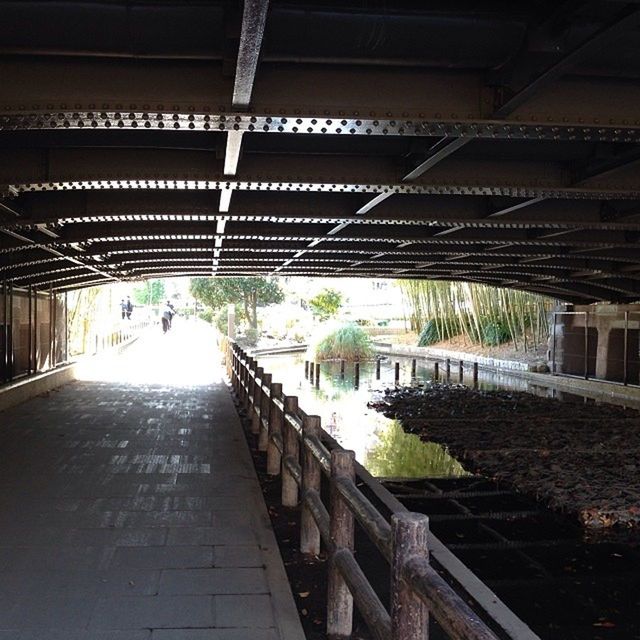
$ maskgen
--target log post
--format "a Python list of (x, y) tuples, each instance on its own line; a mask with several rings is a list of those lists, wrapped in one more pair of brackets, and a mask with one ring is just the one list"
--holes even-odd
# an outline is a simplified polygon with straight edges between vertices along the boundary
[(402, 571), (405, 563), (413, 557), (418, 556), (428, 556), (427, 546), (428, 524), (428, 518), (425, 514), (402, 512), (392, 515), (393, 556), (391, 571), (391, 610), (392, 640), (428, 640), (429, 634), (429, 615), (427, 606), (422, 601), (402, 579)]
[(439, 380), (439, 364), (438, 362), (434, 362), (434, 380), (437, 381)]
[(316, 388), (319, 388), (320, 382), (320, 363), (316, 363), (315, 368), (315, 384)]
[(282, 426), (283, 414), (276, 406), (274, 401), (282, 396), (282, 384), (278, 383), (272, 383), (271, 388), (271, 404), (269, 416), (269, 435), (267, 449), (267, 474), (275, 476), (279, 475), (281, 463), (281, 454), (278, 448), (270, 437), (279, 434), (282, 438)]
[(259, 412), (262, 400), (262, 380), (264, 373), (264, 369), (261, 367), (257, 367), (255, 371), (253, 390), (253, 404), (251, 412), (251, 434), (259, 434), (260, 428), (260, 417)]
[(354, 388), (357, 389), (359, 388), (360, 370), (360, 363), (356, 361), (354, 369)]
[(446, 368), (446, 380), (448, 381), (450, 380), (451, 370), (451, 363), (450, 358), (446, 358), (445, 364)]
[(412, 359), (411, 373), (411, 377), (413, 381), (416, 377), (417, 365), (416, 359)]
[(379, 380), (380, 380), (381, 370), (381, 360), (378, 358), (376, 361), (376, 379)]
[(463, 382), (464, 376), (464, 364), (463, 360), (460, 360), (459, 363), (459, 382)]
[[(315, 437), (319, 438), (321, 421), (320, 416), (307, 416), (303, 419), (303, 442), (302, 465), (302, 493), (303, 497), (308, 490), (316, 490), (319, 494), (321, 487), (321, 470), (320, 465), (313, 453), (304, 442), (306, 438)], [(321, 539), (319, 529), (309, 509), (303, 501), (301, 517), (300, 549), (302, 553), (319, 555)]]
[(340, 375), (343, 380), (345, 376), (345, 361), (342, 359), (341, 358), (340, 365)]
[(305, 360), (304, 365), (305, 378), (308, 378), (309, 374), (309, 361), (307, 360)]
[(401, 363), (397, 362), (395, 363), (395, 367), (394, 380), (396, 385), (399, 385), (400, 377), (400, 364)]
[[(288, 422), (286, 418), (286, 414), (296, 414), (298, 407), (298, 398), (294, 396), (286, 396), (284, 401), (285, 415), (283, 419), (283, 440), (284, 458), (290, 457), (297, 461), (299, 458), (299, 441), (296, 433), (294, 429)], [(298, 505), (298, 486), (295, 479), (285, 465), (282, 465), (282, 491), (281, 496), (283, 506), (294, 507)]]
[(247, 413), (250, 407), (251, 395), (253, 387), (253, 380), (251, 375), (251, 371), (255, 370), (255, 363), (252, 358), (245, 354), (245, 360), (246, 364), (245, 371), (245, 387), (244, 408)]
[[(341, 477), (355, 479), (354, 452), (347, 450), (332, 450), (331, 455), (331, 480), (330, 503), (331, 512), (330, 527), (330, 534), (336, 550), (345, 549), (353, 551), (354, 545), (354, 518), (348, 506), (341, 497), (336, 485), (336, 480)], [(348, 587), (331, 557), (329, 565), (327, 609), (327, 635), (332, 638), (347, 638), (351, 636), (353, 619), (353, 598)]]
[(260, 409), (259, 426), (258, 449), (259, 451), (266, 452), (269, 438), (269, 418), (271, 407), (271, 397), (264, 392), (265, 387), (271, 391), (272, 374), (264, 373), (262, 380), (262, 387)]
[(474, 387), (478, 387), (478, 363), (474, 361), (473, 366), (473, 383)]

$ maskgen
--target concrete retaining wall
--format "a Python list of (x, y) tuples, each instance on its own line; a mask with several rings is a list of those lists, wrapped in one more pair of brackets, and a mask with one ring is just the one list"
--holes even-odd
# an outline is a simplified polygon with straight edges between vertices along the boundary
[(457, 361), (461, 360), (468, 363), (478, 362), (479, 367), (496, 370), (503, 369), (515, 371), (528, 371), (529, 367), (527, 363), (517, 361), (497, 359), (464, 352), (452, 351), (428, 347), (422, 347), (394, 344), (377, 343), (376, 341), (375, 346), (379, 352), (391, 355), (399, 355), (407, 357), (417, 357), (442, 360), (449, 358), (453, 361)]

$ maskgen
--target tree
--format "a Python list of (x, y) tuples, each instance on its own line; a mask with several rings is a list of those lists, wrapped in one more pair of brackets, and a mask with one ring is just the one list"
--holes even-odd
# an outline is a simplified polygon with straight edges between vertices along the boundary
[(240, 305), (245, 318), (252, 329), (257, 329), (257, 308), (282, 302), (284, 295), (279, 285), (275, 279), (262, 277), (216, 277), (212, 278), (191, 278), (190, 291), (195, 299), (215, 310), (221, 309), (224, 305), (231, 304)]
[(151, 304), (152, 305), (156, 305), (165, 299), (165, 284), (163, 280), (147, 280), (147, 281), (133, 289), (133, 297), (136, 304), (143, 305)]
[(318, 317), (322, 320), (326, 320), (335, 315), (338, 311), (342, 304), (342, 294), (334, 289), (325, 289), (308, 301), (314, 315)]

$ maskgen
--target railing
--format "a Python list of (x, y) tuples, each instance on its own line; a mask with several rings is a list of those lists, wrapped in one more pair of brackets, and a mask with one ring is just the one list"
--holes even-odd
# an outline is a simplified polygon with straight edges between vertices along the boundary
[[(329, 557), (327, 635), (346, 638), (351, 635), (354, 602), (376, 640), (415, 640), (428, 638), (429, 615), (433, 616), (452, 640), (497, 640), (497, 637), (430, 564), (427, 541), (428, 519), (427, 515), (399, 510), (392, 515), (390, 524), (356, 485), (356, 464), (353, 453), (338, 446), (329, 450), (322, 441), (333, 440), (322, 430), (319, 417), (307, 415), (299, 409), (297, 397), (284, 395), (282, 387), (236, 344), (230, 343), (226, 360), (228, 374), (235, 392), (251, 420), (251, 431), (258, 436), (258, 448), (267, 454), (267, 474), (281, 477), (281, 498), (283, 506), (294, 507), (302, 504), (300, 545), (302, 553), (319, 554), (323, 542)], [(390, 612), (383, 605), (354, 556), (354, 530), (355, 520), (391, 566), (391, 591)], [(506, 624), (495, 623), (503, 629), (511, 625), (513, 638), (538, 638), (514, 616)], [(321, 480), (323, 472), (329, 479), (330, 489), (329, 509), (325, 505), (321, 497)], [(357, 474), (361, 477), (368, 474), (360, 467)], [(369, 475), (367, 484), (374, 482)]]

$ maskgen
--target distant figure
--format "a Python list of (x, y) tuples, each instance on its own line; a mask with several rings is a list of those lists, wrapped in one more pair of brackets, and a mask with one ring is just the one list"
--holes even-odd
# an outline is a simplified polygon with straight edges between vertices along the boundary
[(162, 311), (161, 320), (162, 322), (163, 332), (165, 335), (171, 327), (171, 322), (174, 312), (168, 300)]
[(126, 316), (130, 321), (132, 310), (133, 312), (133, 305), (131, 301), (129, 296), (127, 296), (126, 305)]
[(120, 304), (121, 308), (122, 319), (125, 319), (127, 312), (127, 304), (124, 299), (122, 299)]
[(177, 313), (173, 304), (169, 301), (167, 301), (166, 305), (170, 308), (171, 312), (171, 316), (169, 320), (169, 328), (171, 328), (173, 318), (176, 314)]

